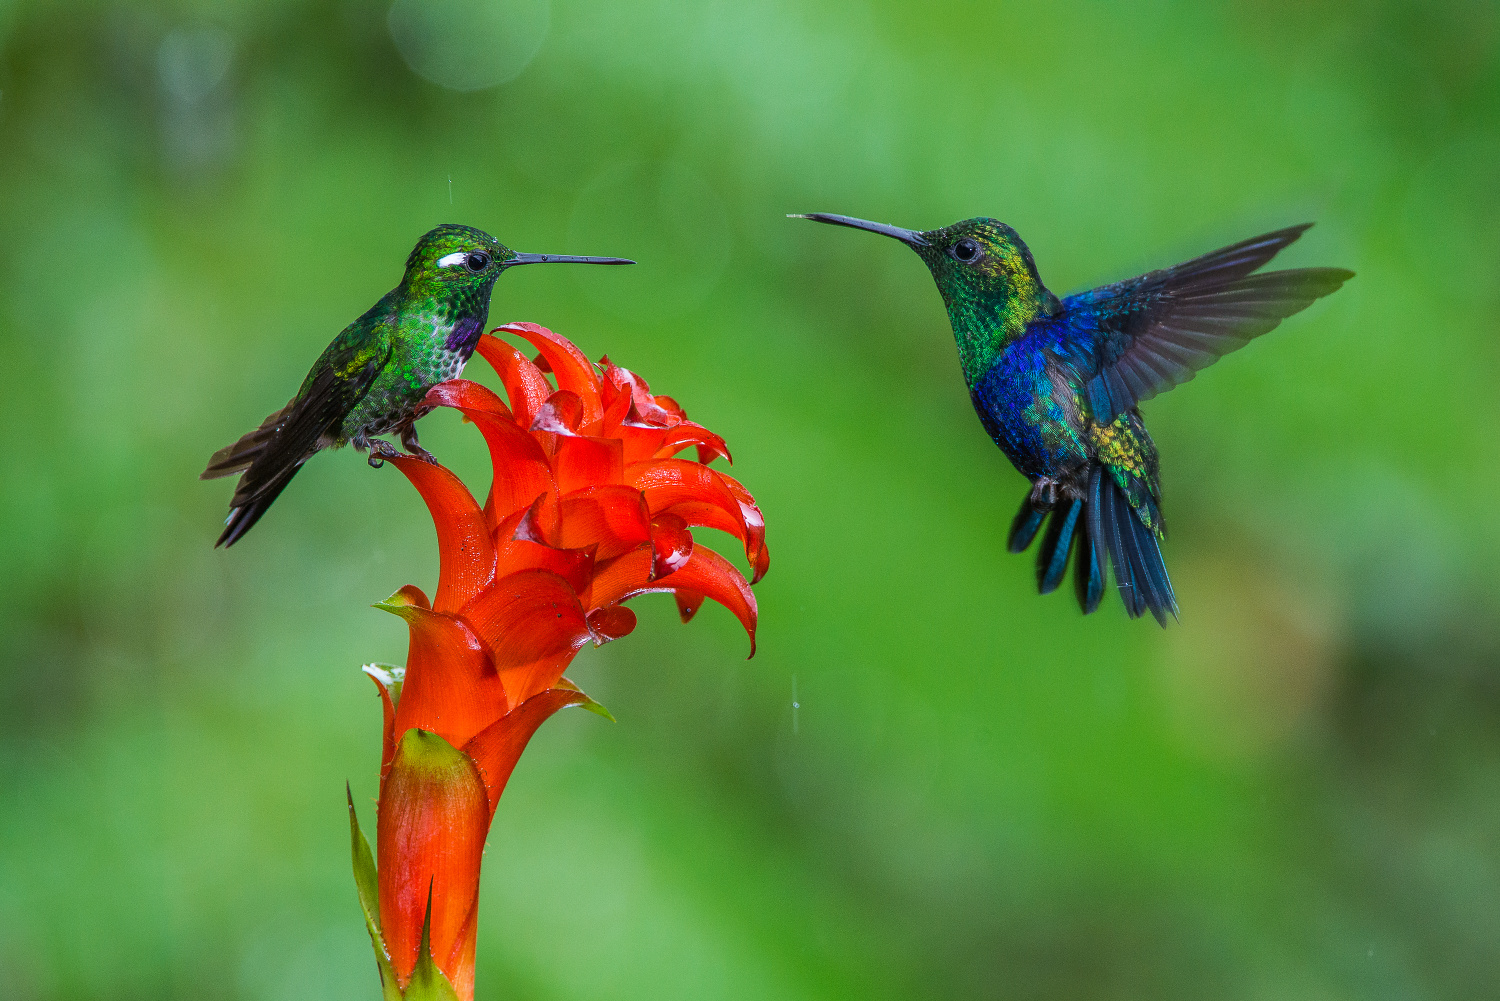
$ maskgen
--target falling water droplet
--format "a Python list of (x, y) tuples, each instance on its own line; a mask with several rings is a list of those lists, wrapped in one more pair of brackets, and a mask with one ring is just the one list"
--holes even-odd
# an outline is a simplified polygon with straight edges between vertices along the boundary
[(792, 726), (793, 734), (797, 735), (799, 731), (799, 717), (800, 704), (797, 692), (797, 679), (795, 673), (792, 676)]

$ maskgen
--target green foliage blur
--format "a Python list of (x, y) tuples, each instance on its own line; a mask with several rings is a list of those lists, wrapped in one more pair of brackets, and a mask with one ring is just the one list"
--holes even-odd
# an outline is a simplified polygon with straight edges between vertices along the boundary
[[(499, 281), (491, 321), (536, 320), (638, 372), (727, 439), (770, 524), (758, 656), (720, 607), (682, 627), (665, 595), (638, 600), (636, 634), (580, 656), (570, 674), (620, 720), (567, 711), (542, 728), (512, 779), (489, 842), (479, 935), (480, 999), (1471, 999), (1493, 996), (1500, 959), (1500, 453), (1500, 13), (1492, 3), (918, 4), (888, 0), (579, 3), (518, 0), (0, 3), (0, 333), (7, 451), (0, 483), (0, 917), (0, 994), (9, 999), (358, 999), (378, 993), (350, 870), (345, 779), (373, 830), (380, 708), (360, 663), (404, 659), (404, 624), (368, 606), (407, 583), (433, 587), (437, 552), (426, 510), (401, 477), (346, 452), (318, 456), (237, 548), (213, 550), (232, 484), (196, 480), (209, 455), (286, 401), (325, 342), (396, 282), (415, 238), (440, 221), (473, 223), (523, 251), (632, 256), (635, 268), (525, 268)], [(893, 241), (783, 218), (799, 211), (836, 211), (923, 229), (983, 213), (1015, 225), (1058, 293), (1130, 276), (1284, 224), (1318, 222), (1277, 264), (1350, 266), (1359, 275), (1341, 291), (1144, 410), (1163, 455), (1169, 563), (1183, 610), (1180, 626), (1128, 621), (1116, 599), (1085, 620), (1067, 592), (1037, 597), (1031, 560), (1004, 554), (1004, 534), (1025, 487), (972, 415), (939, 299), (919, 259)], [(422, 440), (482, 492), (488, 468), (480, 436), (446, 411), (423, 421)]]

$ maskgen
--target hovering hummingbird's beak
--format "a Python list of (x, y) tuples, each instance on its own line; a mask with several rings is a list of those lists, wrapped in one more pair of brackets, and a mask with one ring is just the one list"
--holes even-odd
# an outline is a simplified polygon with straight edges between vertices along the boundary
[(575, 256), (544, 254), (516, 253), (513, 257), (502, 262), (502, 268), (528, 264), (555, 263), (576, 263), (610, 265), (622, 265), (635, 264), (632, 260), (608, 257)]
[(789, 214), (787, 218), (802, 218), (824, 223), (846, 226), (864, 230), (895, 238), (913, 247), (928, 246), (928, 241), (920, 232), (880, 223), (868, 221), (846, 216), (826, 213), (813, 213), (809, 214)]

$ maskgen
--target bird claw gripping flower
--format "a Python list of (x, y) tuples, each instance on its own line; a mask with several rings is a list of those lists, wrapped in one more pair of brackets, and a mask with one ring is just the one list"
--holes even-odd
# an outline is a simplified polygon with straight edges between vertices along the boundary
[[(485, 436), (493, 466), (492, 484), (482, 506), (452, 472), (417, 456), (387, 455), (425, 499), (437, 530), (441, 572), (433, 598), (409, 585), (376, 606), (404, 618), (411, 638), (405, 669), (369, 665), (384, 708), (376, 851), (372, 853), (350, 810), (356, 880), (386, 998), (472, 998), (479, 875), (485, 837), (507, 779), (533, 733), (553, 712), (573, 704), (605, 712), (562, 675), (582, 646), (609, 642), (633, 631), (637, 619), (624, 603), (643, 593), (672, 592), (684, 623), (710, 598), (730, 609), (748, 633), (753, 657), (757, 607), (751, 587), (768, 569), (764, 520), (752, 496), (737, 480), (707, 464), (730, 453), (720, 437), (690, 420), (672, 398), (653, 394), (643, 379), (603, 358), (597, 369), (567, 340), (536, 324), (516, 323), (499, 329), (529, 341), (541, 365), (496, 336), (480, 337), (476, 350), (497, 370), (510, 404), (478, 383), (457, 379), (436, 385), (424, 396), (425, 407), (454, 407)], [(693, 527), (717, 528), (739, 539), (753, 575), (749, 582), (728, 560), (693, 540)]]

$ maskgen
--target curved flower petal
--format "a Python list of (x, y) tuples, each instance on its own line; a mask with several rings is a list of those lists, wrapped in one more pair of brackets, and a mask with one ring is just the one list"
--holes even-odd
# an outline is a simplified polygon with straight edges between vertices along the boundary
[[(603, 436), (618, 436), (619, 429), (627, 417), (633, 404), (632, 395), (628, 386), (622, 387), (606, 376), (601, 382), (601, 398), (603, 409), (600, 423), (597, 429), (589, 429), (588, 433)], [(601, 359), (599, 365), (607, 372), (612, 366), (607, 356)]]
[(581, 594), (588, 589), (595, 562), (594, 549), (590, 547), (572, 549), (555, 547), (545, 542), (538, 526), (538, 513), (548, 498), (538, 498), (532, 508), (517, 512), (501, 523), (496, 532), (497, 557), (497, 581), (515, 572), (527, 569), (546, 569), (564, 578), (576, 593)]
[(679, 612), (680, 620), (685, 624), (689, 622), (701, 608), (705, 598), (703, 594), (685, 589), (679, 588), (673, 592)]
[(566, 437), (558, 436), (554, 458), (554, 474), (559, 494), (566, 494), (591, 486), (623, 483), (624, 479), (624, 463), (622, 443), (618, 438), (601, 438), (580, 436)]
[(476, 349), (495, 370), (505, 388), (517, 423), (527, 429), (540, 408), (554, 389), (540, 370), (515, 347), (491, 334), (484, 334), (480, 339)]
[(625, 470), (625, 482), (642, 489), (652, 514), (670, 513), (681, 517), (690, 526), (712, 527), (736, 536), (744, 546), (747, 559), (751, 562), (756, 583), (765, 574), (769, 558), (764, 542), (764, 520), (751, 495), (733, 478), (695, 462), (677, 459), (667, 459), (635, 464)]
[(633, 611), (621, 605), (613, 605), (588, 613), (588, 623), (596, 646), (623, 637), (633, 631), (637, 623), (637, 619)]
[(537, 496), (555, 488), (548, 458), (536, 439), (519, 427), (500, 398), (481, 384), (459, 379), (442, 383), (430, 390), (426, 398), (429, 403), (456, 408), (481, 431), (489, 449), (493, 472), (492, 480), (484, 511), (487, 521), (492, 527), (509, 515), (530, 505)]
[(400, 699), (396, 702), (394, 732), (397, 745), (409, 728), (418, 728), (441, 735), (452, 744), (460, 745), (504, 713), (508, 707), (504, 685), (495, 670), (487, 646), (466, 622), (457, 617), (408, 605), (383, 604), (378, 606), (407, 620), (410, 636), (407, 668)]
[(660, 445), (653, 455), (658, 458), (668, 458), (690, 445), (698, 446), (699, 461), (706, 464), (721, 456), (732, 464), (733, 460), (726, 443), (720, 436), (693, 422), (685, 420), (675, 426), (667, 430)]
[(467, 605), (462, 614), (475, 633), (491, 647), (494, 667), (503, 675), (507, 670), (577, 650), (588, 640), (588, 630), (584, 613), (576, 593), (565, 579), (547, 570), (527, 569), (506, 576)]
[(747, 530), (742, 539), (746, 547), (746, 555), (753, 567), (752, 584), (758, 583), (769, 569), (769, 553), (765, 541), (765, 524), (763, 515), (750, 492), (734, 478), (725, 473), (716, 471), (717, 476), (738, 502), (741, 512), (741, 520)]
[(463, 483), (448, 469), (414, 457), (394, 456), (390, 460), (406, 475), (427, 503), (437, 532), (440, 561), (439, 581), (434, 606), (437, 611), (452, 610), (462, 605), (493, 579), (495, 570), (495, 551), (489, 527), (479, 506)]
[[(600, 363), (604, 376), (601, 382), (606, 411), (601, 433), (617, 437), (622, 441), (625, 463), (631, 463), (653, 458), (661, 447), (671, 423), (670, 416), (656, 408), (644, 386), (644, 381), (628, 370), (615, 366), (606, 355)], [(652, 419), (643, 416), (640, 406), (645, 406), (651, 413)]]
[(483, 413), (502, 418), (513, 423), (515, 419), (513, 413), (503, 400), (487, 387), (468, 379), (455, 378), (438, 384), (430, 388), (424, 399), (425, 405), (451, 407), (464, 411), (467, 416), (472, 416), (471, 412)]
[(381, 794), (377, 820), (377, 848), (381, 927), (399, 983), (405, 985), (417, 964), (424, 923), (430, 922), (430, 953), (461, 996), (472, 996), (472, 963), (463, 968), (462, 957), (473, 955), (474, 913), (477, 901), (480, 866), (491, 815), (485, 786), (473, 761), (440, 736), (413, 727), (402, 736)]
[(749, 636), (751, 643), (750, 657), (754, 657), (757, 616), (756, 600), (748, 583), (736, 568), (713, 550), (696, 545), (687, 563), (681, 570), (627, 593), (621, 600), (628, 600), (640, 594), (680, 589), (704, 595), (722, 604), (737, 617)]
[(559, 521), (558, 546), (568, 549), (595, 547), (595, 560), (607, 560), (633, 549), (651, 538), (649, 515), (641, 491), (620, 484), (584, 488), (559, 498)]
[(547, 570), (531, 569), (509, 575), (476, 597), (464, 610), (463, 617), (491, 649), (494, 664), (513, 708), (536, 692), (551, 687), (580, 648), (591, 639), (591, 631), (576, 593), (565, 579)]
[(714, 504), (738, 519), (740, 510), (738, 501), (715, 471), (699, 463), (678, 459), (661, 459), (633, 464), (625, 469), (624, 482), (644, 492), (652, 514), (670, 509), (681, 501), (696, 501)]
[(580, 397), (570, 390), (562, 389), (550, 395), (528, 429), (535, 432), (545, 432), (563, 435), (576, 435), (584, 417), (584, 406)]
[(653, 518), (668, 514), (680, 518), (688, 528), (699, 527), (714, 528), (744, 540), (748, 537), (737, 507), (727, 508), (720, 503), (686, 500), (680, 500), (653, 512)]
[(685, 410), (680, 406), (674, 398), (661, 394), (654, 394), (652, 398), (654, 405), (675, 417), (674, 424), (679, 421), (686, 420)]
[(650, 531), (653, 553), (652, 578), (658, 578), (682, 569), (686, 565), (694, 545), (693, 538), (686, 522), (676, 514), (664, 513), (652, 518)]
[(637, 593), (650, 582), (654, 554), (651, 546), (644, 545), (611, 560), (597, 563), (594, 575), (587, 595), (583, 596), (583, 605), (591, 611), (614, 605), (630, 594)]
[(633, 399), (634, 420), (646, 424), (663, 427), (670, 427), (685, 419), (685, 415), (671, 398), (653, 395), (646, 380), (635, 372), (611, 364), (606, 370), (605, 378), (621, 388), (629, 389)]
[(535, 323), (518, 322), (505, 325), (499, 330), (523, 337), (539, 350), (551, 366), (559, 388), (577, 394), (583, 404), (583, 424), (591, 424), (599, 420), (602, 413), (599, 379), (593, 367), (582, 353), (570, 341)]
[[(663, 449), (663, 443), (671, 429), (640, 424), (622, 423), (615, 429), (614, 434), (622, 443), (624, 460), (627, 465), (646, 461), (659, 456)], [(633, 406), (630, 413), (634, 413)]]
[(472, 739), (464, 748), (464, 752), (474, 761), (487, 793), (489, 812), (492, 816), (515, 765), (530, 739), (542, 722), (563, 707), (589, 702), (588, 697), (575, 689), (552, 688), (534, 695)]

